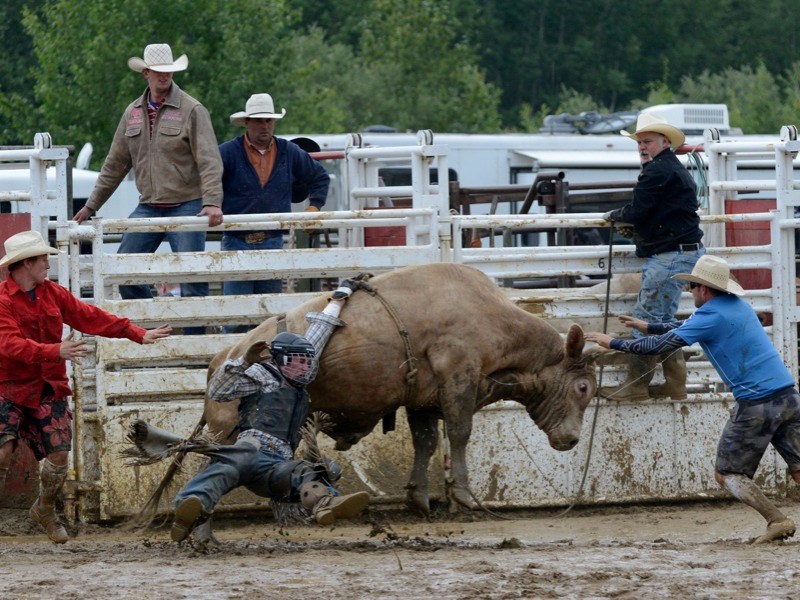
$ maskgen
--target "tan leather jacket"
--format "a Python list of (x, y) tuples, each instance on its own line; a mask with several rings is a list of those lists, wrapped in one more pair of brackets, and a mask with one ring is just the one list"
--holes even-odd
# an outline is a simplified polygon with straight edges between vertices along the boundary
[(133, 168), (141, 203), (150, 204), (179, 203), (202, 198), (203, 204), (221, 207), (223, 195), (221, 180), (223, 168), (217, 142), (208, 111), (195, 99), (184, 92), (173, 82), (168, 96), (156, 115), (154, 133), (151, 138), (146, 105), (147, 91), (127, 107), (115, 133), (111, 148), (86, 206), (96, 211), (105, 203), (129, 171)]

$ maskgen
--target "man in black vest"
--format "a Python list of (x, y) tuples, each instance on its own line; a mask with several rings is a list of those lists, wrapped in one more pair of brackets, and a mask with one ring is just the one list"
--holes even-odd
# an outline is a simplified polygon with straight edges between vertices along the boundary
[[(306, 317), (310, 325), (304, 337), (288, 332), (278, 333), (269, 345), (264, 341), (254, 343), (242, 358), (226, 361), (209, 380), (208, 395), (214, 401), (223, 402), (239, 399), (237, 442), (212, 456), (212, 463), (193, 478), (175, 498), (175, 519), (170, 534), (174, 541), (185, 540), (194, 528), (206, 521), (222, 496), (237, 487), (244, 486), (256, 494), (279, 501), (300, 502), (320, 525), (329, 525), (337, 519), (356, 517), (367, 507), (370, 494), (362, 492), (341, 496), (331, 483), (335, 476), (330, 470), (301, 460), (292, 460), (300, 440), (300, 429), (307, 420), (310, 402), (305, 388), (315, 377), (320, 355), (335, 328), (345, 324), (338, 318), (342, 305), (356, 287), (355, 281), (345, 280), (333, 294), (323, 312), (310, 312)], [(270, 357), (262, 356), (267, 349)]]

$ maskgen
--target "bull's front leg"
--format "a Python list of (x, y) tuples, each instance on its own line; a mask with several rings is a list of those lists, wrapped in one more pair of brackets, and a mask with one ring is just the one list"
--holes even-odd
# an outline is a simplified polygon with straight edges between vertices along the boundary
[(413, 511), (424, 516), (428, 516), (430, 512), (428, 470), (430, 460), (436, 449), (438, 441), (438, 433), (437, 428), (438, 418), (436, 414), (429, 411), (417, 411), (408, 409), (407, 416), (414, 448), (414, 457), (412, 469), (409, 481), (407, 485), (406, 505)]
[(471, 434), (472, 412), (464, 414), (445, 415), (446, 434), (449, 442), (452, 467), (451, 474), (452, 481), (450, 491), (451, 498), (464, 507), (474, 510), (477, 506), (473, 499), (473, 496), (469, 488), (469, 479), (466, 461), (466, 448)]
[(455, 377), (441, 388), (440, 397), (445, 424), (447, 437), (450, 446), (451, 468), (451, 480), (450, 497), (463, 506), (473, 510), (477, 507), (469, 487), (469, 480), (466, 459), (466, 449), (471, 433), (473, 416), (476, 404), (476, 385), (464, 378)]

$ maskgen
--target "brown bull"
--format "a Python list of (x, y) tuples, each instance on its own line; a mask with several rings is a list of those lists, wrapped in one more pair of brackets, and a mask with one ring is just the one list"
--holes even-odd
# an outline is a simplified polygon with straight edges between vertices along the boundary
[[(453, 498), (461, 504), (472, 507), (465, 456), (475, 411), (504, 398), (520, 402), (556, 450), (570, 450), (578, 443), (584, 412), (597, 387), (592, 357), (583, 354), (584, 335), (578, 324), (571, 327), (565, 343), (550, 325), (515, 306), (487, 276), (474, 268), (455, 264), (434, 264), (404, 268), (369, 279), (368, 285), (375, 293), (358, 289), (347, 302), (340, 317), (348, 324), (335, 332), (322, 355), (319, 374), (309, 388), (313, 410), (326, 412), (334, 423), (328, 434), (337, 441), (337, 449), (345, 450), (368, 434), (383, 417), (405, 406), (416, 455), (409, 480), (407, 504), (426, 515), (429, 509), (427, 467), (437, 445), (437, 419), (444, 419), (452, 454)], [(255, 340), (270, 340), (277, 334), (277, 317), (272, 317), (250, 332), (238, 344), (218, 354), (210, 364), (209, 375), (228, 358), (240, 357)], [(236, 421), (236, 402), (222, 404), (206, 400), (205, 418), (213, 432), (230, 432)], [(323, 308), (326, 300), (322, 295), (286, 313), (286, 330), (298, 333), (306, 330), (305, 313)], [(400, 330), (408, 331), (406, 344)]]

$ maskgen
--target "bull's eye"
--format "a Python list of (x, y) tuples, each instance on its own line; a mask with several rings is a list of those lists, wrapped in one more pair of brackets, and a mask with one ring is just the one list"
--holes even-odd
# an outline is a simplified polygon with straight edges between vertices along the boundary
[(579, 385), (578, 383), (578, 390), (582, 393), (586, 393), (588, 390), (588, 384), (584, 383), (580, 383)]

